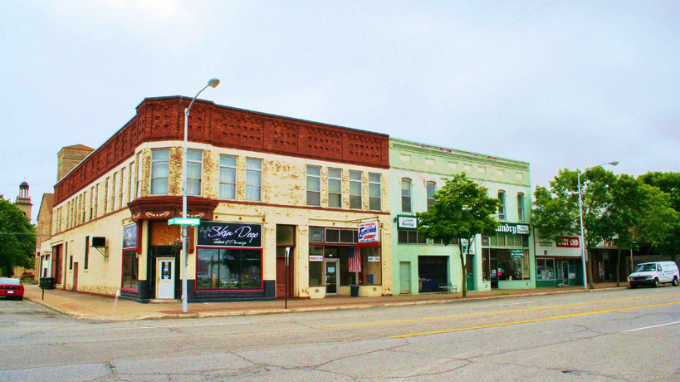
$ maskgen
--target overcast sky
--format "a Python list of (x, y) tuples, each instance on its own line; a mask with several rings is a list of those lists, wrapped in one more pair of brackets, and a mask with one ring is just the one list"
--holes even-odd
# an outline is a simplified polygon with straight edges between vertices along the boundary
[(218, 88), (206, 90), (200, 97), (218, 104), (389, 134), (393, 137), (530, 162), (532, 184), (547, 185), (560, 168), (583, 168), (615, 160), (622, 162), (614, 171), (636, 175), (650, 171), (680, 171), (680, 1), (529, 0), (525, 1), (247, 1), (23, 0), (0, 2), (0, 111), (2, 131), (0, 193), (14, 201), (24, 178), (29, 183), (35, 220), (43, 192), (52, 192), (56, 182), (57, 152), (64, 146), (80, 143), (97, 148), (135, 115), (135, 107), (146, 97), (175, 95), (194, 96), (213, 76), (223, 81)]

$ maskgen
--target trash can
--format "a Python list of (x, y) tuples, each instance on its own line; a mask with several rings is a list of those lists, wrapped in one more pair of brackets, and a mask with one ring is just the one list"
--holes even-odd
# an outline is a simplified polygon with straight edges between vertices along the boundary
[(352, 284), (350, 285), (351, 289), (351, 297), (359, 297), (359, 285), (357, 284)]
[(39, 281), (39, 285), (41, 289), (54, 289), (54, 281), (55, 281), (53, 277), (47, 277), (45, 278), (41, 278)]

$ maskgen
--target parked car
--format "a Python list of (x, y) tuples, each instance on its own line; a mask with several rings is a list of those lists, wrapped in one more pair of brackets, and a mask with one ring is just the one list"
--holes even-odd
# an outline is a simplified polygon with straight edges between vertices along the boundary
[(12, 298), (22, 300), (24, 295), (24, 287), (19, 279), (7, 278), (0, 278), (0, 297), (3, 297), (7, 299)]
[(677, 286), (680, 279), (680, 275), (677, 264), (671, 261), (664, 261), (662, 262), (652, 262), (639, 264), (633, 273), (628, 277), (631, 288), (634, 289), (641, 285), (650, 285), (657, 288), (661, 283), (670, 283), (674, 286)]
[(22, 279), (34, 279), (35, 277), (34, 273), (33, 272), (25, 271), (25, 273), (24, 271), (20, 277)]

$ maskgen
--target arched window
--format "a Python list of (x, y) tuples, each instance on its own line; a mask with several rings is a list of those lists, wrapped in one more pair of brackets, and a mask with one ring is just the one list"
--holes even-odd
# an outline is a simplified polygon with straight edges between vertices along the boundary
[(507, 216), (506, 215), (506, 204), (505, 191), (500, 190), (499, 192), (498, 190), (498, 198), (500, 202), (498, 213), (498, 219), (501, 220), (506, 220)]
[(402, 212), (412, 212), (411, 203), (411, 179), (402, 179), (401, 185), (402, 207)]
[(435, 201), (434, 196), (436, 189), (436, 183), (431, 181), (426, 183), (427, 190), (426, 188), (427, 196), (427, 207), (429, 211), (430, 206), (434, 204)]

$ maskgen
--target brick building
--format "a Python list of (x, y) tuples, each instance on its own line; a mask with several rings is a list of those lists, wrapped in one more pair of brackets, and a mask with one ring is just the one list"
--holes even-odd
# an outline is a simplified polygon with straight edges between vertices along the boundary
[[(194, 103), (189, 122), (188, 167), (188, 217), (200, 217), (201, 225), (191, 228), (187, 261), (189, 302), (271, 299), (287, 295), (303, 298), (319, 298), (358, 291), (360, 296), (392, 295), (391, 228), (389, 194), (389, 139), (386, 135), (227, 107), (204, 101)], [(145, 302), (156, 299), (179, 299), (181, 294), (180, 226), (168, 224), (168, 220), (182, 215), (183, 111), (192, 99), (181, 97), (146, 98), (137, 108), (137, 114), (99, 148), (91, 152), (55, 185), (52, 236), (42, 247), (51, 249), (50, 272), (59, 288), (109, 295), (120, 292), (123, 297)], [(291, 261), (286, 265), (285, 256), (288, 251)]]

